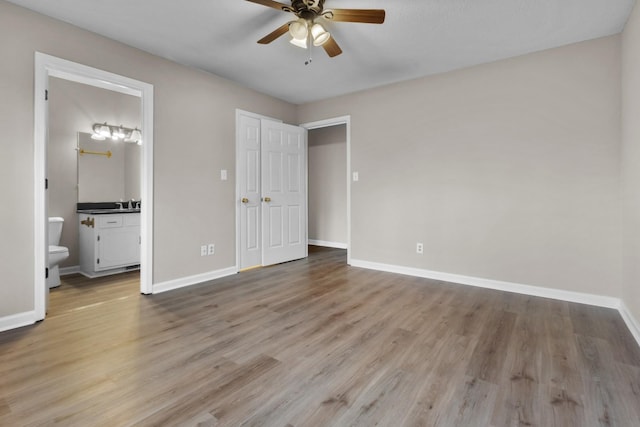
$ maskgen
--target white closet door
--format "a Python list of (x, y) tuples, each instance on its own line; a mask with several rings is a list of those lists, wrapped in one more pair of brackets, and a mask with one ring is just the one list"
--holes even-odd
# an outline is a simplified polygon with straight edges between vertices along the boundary
[(260, 137), (260, 119), (243, 115), (239, 115), (239, 146), (238, 153), (239, 159), (238, 163), (239, 171), (238, 175), (240, 199), (239, 237), (240, 253), (239, 268), (244, 269), (262, 265), (261, 224), (261, 195), (260, 152), (261, 148)]
[(307, 187), (306, 130), (299, 127), (266, 120), (261, 120), (261, 149), (262, 219), (263, 265), (270, 265), (307, 257)]

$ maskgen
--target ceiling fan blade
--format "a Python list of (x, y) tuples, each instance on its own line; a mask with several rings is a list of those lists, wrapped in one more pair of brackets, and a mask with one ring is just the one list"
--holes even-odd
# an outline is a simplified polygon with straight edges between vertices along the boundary
[(247, 1), (262, 5), (276, 9), (283, 11), (289, 11), (290, 7), (291, 6), (287, 5), (271, 0), (245, 0)]
[(350, 22), (363, 23), (380, 24), (384, 23), (386, 12), (382, 9), (331, 9), (324, 12), (323, 16), (328, 19), (338, 22)]
[(280, 27), (275, 30), (271, 33), (259, 40), (258, 41), (257, 43), (262, 44), (268, 44), (275, 40), (284, 34), (288, 32), (289, 28), (289, 23), (285, 23)]
[(334, 57), (339, 55), (343, 52), (339, 46), (333, 37), (332, 35), (322, 46), (328, 55), (330, 57)]

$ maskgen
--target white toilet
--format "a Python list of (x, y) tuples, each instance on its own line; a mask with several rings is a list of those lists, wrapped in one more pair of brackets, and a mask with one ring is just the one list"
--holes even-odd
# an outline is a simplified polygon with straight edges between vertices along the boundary
[(48, 246), (49, 258), (48, 262), (49, 272), (46, 282), (48, 287), (53, 288), (59, 286), (60, 284), (59, 264), (69, 257), (69, 251), (67, 247), (59, 246), (64, 220), (62, 217), (49, 217), (48, 222), (48, 228), (49, 248)]

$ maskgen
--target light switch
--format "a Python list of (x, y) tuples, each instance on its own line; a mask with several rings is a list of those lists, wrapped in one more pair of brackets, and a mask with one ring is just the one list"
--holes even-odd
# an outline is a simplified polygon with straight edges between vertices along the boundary
[(227, 170), (223, 169), (222, 171), (221, 169), (220, 176), (222, 181), (226, 181), (228, 176), (227, 175)]
[(360, 181), (359, 180), (359, 173), (357, 172), (353, 172), (352, 176), (354, 177), (352, 178), (354, 182)]

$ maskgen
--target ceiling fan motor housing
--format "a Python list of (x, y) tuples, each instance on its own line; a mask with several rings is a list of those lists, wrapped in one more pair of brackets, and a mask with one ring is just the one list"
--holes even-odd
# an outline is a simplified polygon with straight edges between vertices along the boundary
[(301, 18), (305, 19), (312, 20), (321, 14), (323, 10), (324, 0), (292, 0), (292, 8), (295, 14)]

